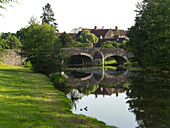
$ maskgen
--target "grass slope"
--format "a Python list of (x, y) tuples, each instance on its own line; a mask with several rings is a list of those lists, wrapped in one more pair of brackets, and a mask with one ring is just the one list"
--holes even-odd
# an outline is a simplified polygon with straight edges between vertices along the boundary
[(72, 114), (70, 110), (71, 106), (71, 101), (61, 92), (53, 88), (52, 84), (46, 76), (38, 73), (35, 73), (29, 69), (24, 68), (20, 67), (3, 64), (0, 64), (0, 128), (83, 128), (87, 127), (96, 128), (103, 128), (107, 126), (104, 123), (100, 122), (95, 119), (83, 116), (76, 115)]

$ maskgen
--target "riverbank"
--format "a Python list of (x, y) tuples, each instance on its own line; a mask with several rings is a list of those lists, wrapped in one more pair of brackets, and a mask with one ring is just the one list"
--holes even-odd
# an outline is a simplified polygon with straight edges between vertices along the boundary
[(96, 128), (103, 128), (108, 127), (104, 123), (92, 118), (73, 114), (71, 112), (71, 101), (61, 92), (55, 89), (54, 88), (48, 77), (42, 74), (32, 72), (32, 70), (21, 67), (4, 64), (0, 64), (0, 126), (4, 128), (43, 128), (83, 128), (87, 127)]

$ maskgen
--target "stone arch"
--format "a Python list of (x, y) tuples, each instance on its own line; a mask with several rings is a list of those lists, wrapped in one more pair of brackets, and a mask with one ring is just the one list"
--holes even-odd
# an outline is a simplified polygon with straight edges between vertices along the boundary
[(113, 55), (111, 55), (104, 58), (106, 59), (110, 57), (113, 57), (116, 61), (118, 65), (122, 64), (129, 61), (128, 60), (125, 56)]
[(93, 57), (93, 61), (95, 65), (99, 65), (100, 64), (104, 65), (104, 56), (101, 52), (97, 51), (97, 53), (96, 51)]
[(80, 55), (89, 57), (93, 62), (93, 56), (89, 55), (91, 54), (84, 53), (80, 53)]
[(93, 59), (91, 55), (85, 53), (81, 53), (76, 55), (71, 55), (69, 60), (68, 64), (73, 65), (92, 65)]

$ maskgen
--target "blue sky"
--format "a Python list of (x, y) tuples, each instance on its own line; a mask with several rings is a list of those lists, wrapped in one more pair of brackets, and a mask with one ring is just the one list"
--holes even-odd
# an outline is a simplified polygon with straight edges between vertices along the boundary
[(89, 28), (94, 28), (94, 26), (96, 26), (101, 29), (103, 25), (105, 29), (106, 28), (115, 28), (115, 26), (119, 26), (117, 27), (121, 29), (126, 29), (130, 27), (134, 24), (135, 14), (134, 10), (136, 9), (136, 3), (141, 1), (143, 0), (18, 0), (19, 4), (13, 4), (12, 3), (13, 7), (7, 6), (7, 10), (4, 10), (0, 9), (0, 13), (5, 16), (0, 16), (0, 33), (3, 32), (14, 32), (14, 33), (22, 28), (27, 26), (29, 21), (31, 17), (32, 16), (36, 17), (39, 21), (41, 21), (40, 17), (42, 14), (42, 7), (43, 7), (48, 3), (50, 3), (55, 14), (56, 21), (58, 24), (58, 28), (60, 32), (64, 31), (69, 32), (73, 29), (78, 27)]

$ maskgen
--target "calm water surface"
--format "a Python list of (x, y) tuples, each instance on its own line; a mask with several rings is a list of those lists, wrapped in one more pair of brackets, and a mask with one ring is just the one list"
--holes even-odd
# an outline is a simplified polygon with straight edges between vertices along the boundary
[(133, 128), (137, 127), (142, 128), (170, 128), (170, 81), (169, 76), (164, 76), (160, 77), (146, 74), (137, 73), (133, 73), (130, 71), (122, 70), (114, 68), (101, 69), (93, 68), (87, 68), (85, 69), (73, 69), (65, 71), (64, 75), (67, 79), (67, 83), (66, 87), (61, 89), (72, 101), (72, 112), (76, 114), (80, 114), (92, 117), (94, 117), (110, 126), (115, 126), (121, 128)]

